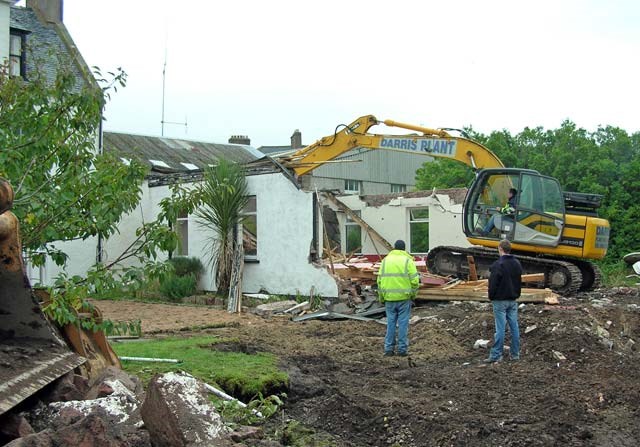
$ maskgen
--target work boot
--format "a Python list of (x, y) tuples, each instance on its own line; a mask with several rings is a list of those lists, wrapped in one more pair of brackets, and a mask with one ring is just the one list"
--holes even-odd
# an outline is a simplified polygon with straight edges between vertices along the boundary
[(408, 353), (406, 352), (400, 352), (399, 351), (398, 356), (404, 357), (408, 356)]
[(490, 357), (483, 360), (482, 363), (489, 364), (496, 363), (502, 361), (502, 356), (501, 356), (497, 358), (492, 358)]
[(385, 353), (384, 351), (384, 356), (387, 357), (394, 356), (394, 352), (392, 351), (386, 351)]

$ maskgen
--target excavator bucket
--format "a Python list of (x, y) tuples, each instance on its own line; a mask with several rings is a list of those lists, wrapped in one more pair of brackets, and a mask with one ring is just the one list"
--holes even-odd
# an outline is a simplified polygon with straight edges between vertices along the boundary
[(0, 415), (12, 408), (47, 385), (85, 362), (84, 358), (74, 354), (45, 317), (24, 273), (21, 251), (18, 220), (10, 210), (13, 200), (13, 191), (8, 183), (0, 178)]

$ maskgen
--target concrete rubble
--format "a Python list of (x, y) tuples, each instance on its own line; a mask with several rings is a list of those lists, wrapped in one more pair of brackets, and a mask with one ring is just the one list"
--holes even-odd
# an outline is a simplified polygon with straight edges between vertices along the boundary
[(266, 317), (278, 314), (281, 314), (292, 307), (298, 304), (295, 300), (287, 300), (283, 301), (278, 301), (257, 305), (253, 312), (260, 316)]
[(120, 370), (111, 367), (104, 370), (101, 375), (88, 385), (74, 377), (71, 373), (61, 379), (51, 387), (36, 406), (17, 415), (29, 423), (33, 433), (19, 437), (8, 444), (13, 447), (18, 446), (43, 446), (68, 445), (89, 447), (94, 445), (144, 447), (151, 445), (149, 433), (141, 428), (143, 424), (139, 412), (140, 402), (139, 397), (143, 396), (141, 384)]
[(96, 446), (117, 447), (139, 447), (182, 446), (186, 447), (211, 446), (230, 446), (247, 439), (260, 439), (263, 435), (262, 430), (254, 427), (238, 427), (234, 431), (225, 426), (221, 417), (211, 403), (204, 383), (185, 373), (169, 373), (154, 377), (145, 393), (139, 380), (114, 367), (108, 367), (95, 379), (87, 384), (71, 373), (61, 378), (41, 394), (33, 397), (34, 402), (25, 405), (0, 417), (0, 443), (12, 447), (67, 446), (90, 447)]
[(147, 396), (141, 408), (142, 417), (149, 432), (153, 446), (167, 446), (178, 447), (219, 445), (220, 440), (228, 430), (224, 425), (220, 416), (214, 407), (208, 399), (208, 394), (203, 382), (186, 373), (178, 373), (170, 372), (152, 379), (147, 390)]

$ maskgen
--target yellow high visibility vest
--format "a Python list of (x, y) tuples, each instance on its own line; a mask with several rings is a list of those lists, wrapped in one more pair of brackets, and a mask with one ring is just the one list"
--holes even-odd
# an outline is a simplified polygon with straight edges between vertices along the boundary
[(419, 285), (419, 276), (412, 256), (403, 250), (392, 250), (385, 258), (382, 262), (377, 278), (378, 292), (381, 300), (386, 301), (400, 301), (414, 298), (417, 292)]

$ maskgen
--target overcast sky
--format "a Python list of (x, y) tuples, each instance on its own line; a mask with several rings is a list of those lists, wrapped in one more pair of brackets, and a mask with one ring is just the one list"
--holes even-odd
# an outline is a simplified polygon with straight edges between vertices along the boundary
[[(253, 146), (287, 145), (294, 130), (300, 128), (305, 145), (333, 132), (335, 126), (366, 114), (431, 127), (471, 127), (484, 133), (505, 128), (515, 134), (527, 127), (557, 128), (566, 118), (591, 131), (602, 125), (614, 125), (631, 132), (640, 131), (640, 0), (594, 0), (490, 1), (466, 0), (430, 1), (324, 0), (315, 2), (279, 0), (212, 1), (208, 0), (64, 0), (64, 22), (88, 64), (107, 70), (120, 66), (129, 74), (128, 86), (114, 95), (106, 110), (106, 130), (159, 136), (161, 132), (163, 67), (166, 58), (165, 121), (188, 122), (188, 126), (165, 124), (164, 136), (223, 143), (233, 134), (249, 135)], [(381, 125), (371, 130), (378, 133), (395, 133)]]

